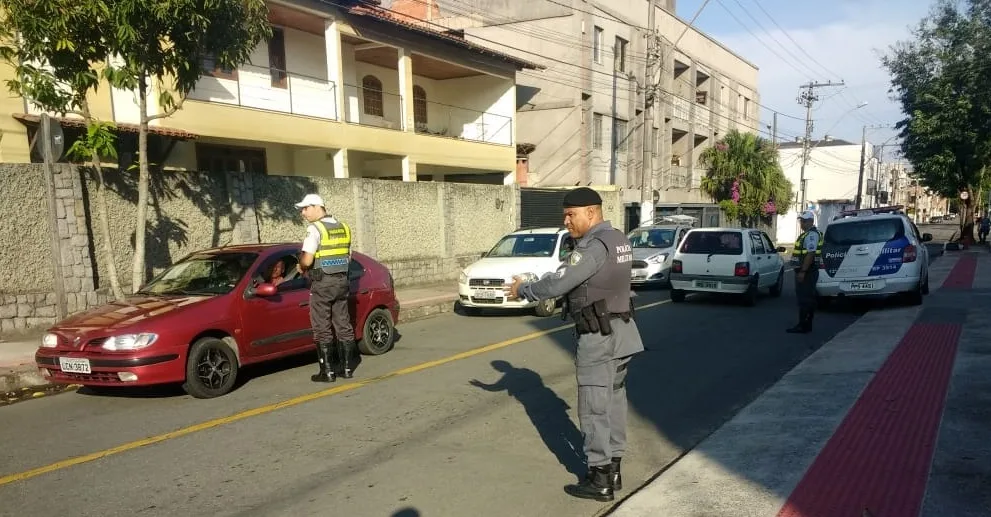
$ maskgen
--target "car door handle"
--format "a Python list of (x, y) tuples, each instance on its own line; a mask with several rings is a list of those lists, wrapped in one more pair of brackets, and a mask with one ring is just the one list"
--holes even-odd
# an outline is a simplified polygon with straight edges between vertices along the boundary
[(299, 307), (305, 307), (310, 305), (310, 302), (308, 301), (304, 301), (299, 303)]

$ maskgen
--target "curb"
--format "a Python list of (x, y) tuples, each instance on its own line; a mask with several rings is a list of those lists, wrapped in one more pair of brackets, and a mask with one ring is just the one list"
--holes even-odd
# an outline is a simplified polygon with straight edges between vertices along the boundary
[[(36, 389), (52, 386), (38, 371), (36, 365), (32, 363), (17, 367), (0, 370), (0, 396), (11, 393), (20, 391), (25, 388)], [(401, 307), (399, 318), (396, 324), (407, 323), (454, 311), (455, 302), (458, 298), (458, 294), (452, 294), (426, 299), (421, 302), (414, 302), (410, 305)]]

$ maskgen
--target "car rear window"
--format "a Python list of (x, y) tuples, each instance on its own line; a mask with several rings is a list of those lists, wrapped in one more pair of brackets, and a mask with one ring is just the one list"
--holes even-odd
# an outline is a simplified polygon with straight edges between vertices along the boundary
[(680, 249), (681, 253), (716, 255), (741, 255), (743, 252), (742, 237), (740, 232), (730, 231), (697, 231), (688, 233)]
[(830, 224), (827, 228), (824, 237), (824, 243), (829, 244), (843, 246), (861, 245), (886, 242), (904, 236), (904, 225), (900, 219), (887, 218), (881, 219)]

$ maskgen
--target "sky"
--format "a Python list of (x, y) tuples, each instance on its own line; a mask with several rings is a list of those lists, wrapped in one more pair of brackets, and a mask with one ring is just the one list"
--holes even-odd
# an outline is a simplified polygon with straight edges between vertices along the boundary
[[(760, 68), (758, 74), (762, 126), (771, 126), (773, 109), (778, 111), (778, 141), (793, 140), (804, 133), (805, 108), (797, 100), (801, 85), (810, 82), (844, 82), (845, 86), (819, 88), (819, 101), (813, 105), (813, 140), (821, 139), (827, 133), (838, 139), (860, 142), (864, 125), (893, 125), (904, 117), (898, 102), (889, 99), (890, 77), (881, 64), (881, 55), (890, 52), (890, 46), (898, 41), (910, 39), (910, 31), (928, 14), (933, 1), (927, 0), (709, 0), (693, 25)], [(897, 143), (894, 128), (867, 129), (867, 140), (875, 145)], [(677, 0), (677, 15), (689, 22), (705, 0)], [(896, 158), (896, 148), (885, 146), (885, 159)], [(858, 109), (852, 109), (866, 100), (867, 105)]]

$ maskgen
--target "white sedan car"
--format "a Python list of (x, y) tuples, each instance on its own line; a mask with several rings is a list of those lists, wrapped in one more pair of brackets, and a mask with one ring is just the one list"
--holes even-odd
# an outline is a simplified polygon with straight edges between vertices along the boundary
[(771, 240), (764, 232), (754, 229), (726, 228), (697, 228), (689, 231), (674, 255), (671, 268), (671, 300), (676, 303), (684, 302), (687, 292), (704, 292), (728, 294), (742, 296), (748, 305), (755, 305), (759, 290), (766, 289), (775, 297), (781, 295), (784, 279), (784, 262), (780, 254), (785, 248), (775, 248)]
[(550, 316), (555, 312), (558, 300), (552, 299), (539, 302), (528, 302), (524, 300), (507, 300), (503, 288), (505, 284), (512, 282), (513, 276), (520, 275), (534, 280), (557, 271), (570, 251), (573, 240), (565, 229), (557, 228), (538, 228), (517, 231), (505, 236), (488, 252), (480, 259), (463, 270), (458, 278), (459, 303), (469, 313), (477, 313), (484, 309), (535, 309), (538, 316)]

